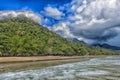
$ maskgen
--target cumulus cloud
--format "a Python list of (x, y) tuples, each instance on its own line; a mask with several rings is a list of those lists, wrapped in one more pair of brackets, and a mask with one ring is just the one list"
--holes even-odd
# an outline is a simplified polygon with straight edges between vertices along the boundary
[(47, 16), (57, 19), (59, 19), (64, 15), (59, 9), (52, 7), (49, 6), (44, 8), (44, 12), (46, 15)]
[(8, 18), (17, 17), (23, 16), (29, 18), (34, 21), (38, 23), (41, 23), (41, 19), (40, 15), (36, 14), (31, 11), (21, 10), (23, 11), (16, 11), (10, 10), (8, 11), (0, 11), (0, 19)]
[[(88, 43), (93, 41), (94, 42), (105, 42), (112, 38), (113, 38), (119, 35), (119, 31), (116, 29), (120, 28), (120, 0), (73, 0), (71, 3), (67, 4), (69, 8), (69, 10), (66, 10), (66, 13), (71, 13), (65, 19), (65, 20), (58, 22), (60, 23), (53, 26), (56, 26), (50, 29), (57, 33), (67, 38), (68, 37), (72, 37), (88, 42)], [(66, 28), (62, 28), (63, 26)], [(61, 24), (65, 23), (64, 24), (64, 25)], [(61, 25), (61, 28), (58, 28), (60, 27)], [(65, 7), (64, 9), (66, 9)]]
[(58, 26), (58, 24), (55, 26), (51, 28), (48, 29), (52, 30), (57, 32), (55, 33), (57, 33), (62, 36), (65, 37), (73, 37), (73, 36), (70, 31), (66, 24), (64, 23), (60, 23)]

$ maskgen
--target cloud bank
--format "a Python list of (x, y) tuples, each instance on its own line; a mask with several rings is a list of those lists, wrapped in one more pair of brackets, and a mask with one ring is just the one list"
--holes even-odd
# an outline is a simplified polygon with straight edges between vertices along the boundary
[(88, 43), (97, 42), (97, 43), (106, 42), (111, 39), (119, 35), (120, 25), (120, 0), (73, 0), (72, 2), (67, 4), (63, 6), (62, 5), (62, 9), (60, 8), (57, 9), (60, 10), (66, 11), (67, 16), (65, 16), (64, 20), (60, 21), (59, 23), (54, 25), (55, 26), (51, 28), (51, 30), (63, 36), (63, 37), (70, 38), (76, 38), (80, 40), (82, 40)]
[(8, 11), (0, 11), (0, 19), (8, 18), (17, 17), (23, 16), (29, 18), (34, 21), (38, 23), (41, 23), (41, 19), (40, 15), (36, 14), (31, 11), (25, 11), (27, 10), (18, 11), (10, 10)]

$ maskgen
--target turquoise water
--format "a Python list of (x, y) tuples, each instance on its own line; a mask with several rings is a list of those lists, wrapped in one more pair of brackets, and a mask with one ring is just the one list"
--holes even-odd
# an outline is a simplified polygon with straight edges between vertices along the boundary
[(109, 57), (99, 58), (94, 58), (89, 60), (77, 62), (75, 63), (70, 63), (56, 66), (48, 67), (43, 69), (35, 70), (29, 70), (18, 72), (11, 72), (3, 74), (0, 74), (0, 80), (120, 80), (120, 56), (107, 56)]

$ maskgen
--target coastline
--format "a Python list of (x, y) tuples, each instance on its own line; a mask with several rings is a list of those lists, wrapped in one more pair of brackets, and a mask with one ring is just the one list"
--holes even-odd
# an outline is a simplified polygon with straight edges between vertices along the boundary
[(51, 60), (49, 61), (56, 60), (60, 60), (73, 59), (87, 58), (89, 58), (100, 57), (104, 55), (97, 55), (99, 56), (95, 55), (97, 56), (91, 55), (88, 55), (84, 56), (38, 56), (24, 57), (0, 57), (0, 63), (11, 63), (24, 62), (28, 62), (41, 61), (48, 61)]
[(77, 62), (93, 58), (100, 57), (105, 57), (102, 55), (98, 56), (90, 55), (92, 56), (87, 55), (85, 56), (41, 56), (25, 57), (0, 57), (0, 74), (10, 72), (22, 71), (24, 70), (39, 69), (51, 66), (59, 65), (69, 63)]

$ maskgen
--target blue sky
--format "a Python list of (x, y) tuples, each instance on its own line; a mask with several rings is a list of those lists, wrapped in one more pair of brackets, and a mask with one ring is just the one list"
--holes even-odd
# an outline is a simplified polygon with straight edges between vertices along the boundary
[[(70, 2), (72, 1), (70, 0), (0, 0), (0, 10), (25, 10), (23, 9), (27, 10), (31, 10), (36, 13), (40, 14), (41, 12), (42, 11), (43, 11), (45, 7), (50, 5), (50, 6), (54, 7), (58, 7)], [(51, 26), (55, 23), (57, 23), (57, 20), (49, 17), (49, 19), (52, 21), (49, 23), (44, 24), (44, 25)], [(44, 15), (43, 13), (42, 15)], [(44, 17), (46, 17), (45, 15)]]
[[(50, 6), (54, 7), (58, 7), (70, 2), (72, 1), (70, 0), (0, 0), (0, 10), (25, 10), (23, 9), (28, 10), (30, 10), (36, 13), (40, 14), (41, 12), (42, 11), (43, 11), (45, 7), (50, 5)], [(47, 26), (52, 26), (53, 24), (58, 22), (56, 19), (52, 18), (49, 17), (49, 19), (52, 21), (49, 23), (42, 23)], [(43, 16), (46, 17), (48, 16)], [(43, 13), (42, 15), (44, 15)]]
[(0, 10), (19, 10), (27, 7), (27, 8), (31, 10), (39, 13), (42, 9), (43, 10), (44, 7), (48, 5), (58, 6), (62, 5), (71, 1), (72, 0), (0, 0)]
[[(15, 17), (15, 16), (20, 14), (32, 19), (37, 22), (40, 22), (40, 24), (45, 26), (50, 28), (49, 29), (66, 38), (77, 38), (78, 40), (85, 41), (85, 42), (90, 44), (93, 43), (108, 43), (114, 45), (120, 46), (120, 4), (119, 0), (0, 0), (0, 18), (3, 18), (11, 16)], [(31, 12), (22, 12), (24, 10), (27, 11), (33, 11)], [(5, 10), (11, 10), (9, 11), (5, 12), (7, 11)], [(18, 11), (17, 11), (15, 10), (19, 10), (19, 13)], [(20, 11), (21, 10), (22, 10), (21, 12)]]

